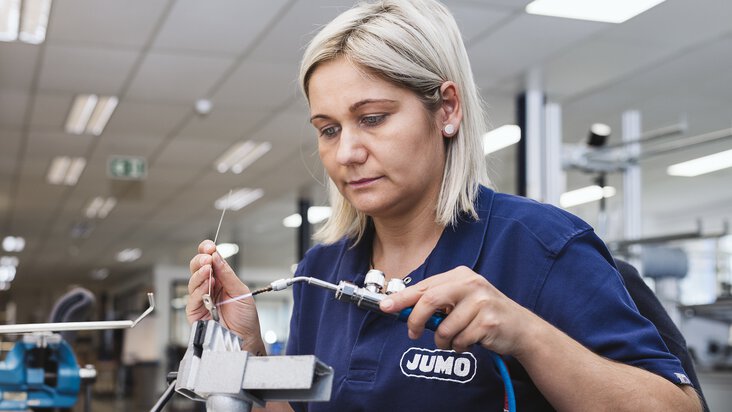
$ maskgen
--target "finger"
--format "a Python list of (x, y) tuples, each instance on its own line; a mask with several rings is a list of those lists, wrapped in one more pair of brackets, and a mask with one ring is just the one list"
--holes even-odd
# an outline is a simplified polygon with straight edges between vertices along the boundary
[(409, 337), (413, 339), (419, 338), (425, 329), (425, 325), (430, 318), (436, 311), (444, 311), (448, 308), (454, 307), (455, 300), (451, 299), (449, 292), (451, 288), (447, 287), (436, 286), (428, 289), (424, 291), (419, 299), (414, 306), (410, 315), (407, 321), (407, 325), (409, 330)]
[(207, 254), (196, 254), (191, 260), (189, 264), (189, 269), (191, 274), (193, 274), (200, 269), (203, 265), (211, 265), (212, 261), (212, 256)]
[(449, 349), (453, 348), (455, 338), (469, 326), (478, 313), (478, 309), (476, 305), (460, 302), (440, 324), (435, 333), (435, 342), (437, 347), (441, 349)]
[(195, 290), (200, 287), (201, 284), (205, 282), (208, 283), (211, 271), (211, 265), (204, 265), (195, 272), (193, 274), (189, 280), (188, 285), (188, 291), (190, 295)]
[(189, 321), (192, 322), (198, 320), (204, 320), (210, 318), (210, 312), (204, 307), (202, 296), (208, 291), (208, 281), (206, 281), (190, 292), (186, 308), (186, 313)]
[(199, 244), (198, 248), (198, 252), (202, 254), (207, 254), (211, 255), (212, 254), (216, 251), (216, 246), (213, 241), (206, 239)]
[(419, 299), (425, 291), (431, 288), (446, 284), (455, 284), (455, 276), (451, 271), (429, 277), (412, 286), (408, 287), (400, 292), (389, 295), (390, 296), (380, 302), (380, 309), (385, 312), (390, 313), (399, 312), (405, 308), (413, 306)]
[(452, 339), (452, 349), (458, 352), (464, 352), (468, 350), (471, 345), (478, 343), (491, 350), (491, 344), (495, 339), (497, 329), (498, 330), (500, 323), (499, 319), (493, 313), (480, 313), (472, 319), (468, 325)]
[(218, 252), (213, 252), (213, 272), (219, 286), (225, 290), (229, 295), (234, 296), (250, 293), (248, 287), (239, 279), (226, 261), (221, 256)]

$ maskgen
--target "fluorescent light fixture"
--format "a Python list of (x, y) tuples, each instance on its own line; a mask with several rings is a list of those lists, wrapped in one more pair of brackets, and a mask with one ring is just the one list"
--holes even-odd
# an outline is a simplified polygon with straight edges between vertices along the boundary
[(105, 197), (96, 197), (90, 201), (88, 205), (85, 209), (85, 214), (87, 218), (91, 219), (98, 218), (102, 219), (107, 217), (107, 216), (116, 204), (116, 199), (113, 197), (103, 198)]
[(264, 193), (262, 189), (241, 188), (243, 189), (238, 189), (232, 192), (230, 197), (228, 193), (215, 201), (215, 207), (220, 210), (229, 209), (236, 211), (244, 207), (262, 197)]
[(15, 256), (4, 256), (0, 257), (0, 266), (10, 266), (17, 267), (19, 264), (19, 259)]
[(238, 253), (239, 249), (238, 245), (233, 243), (221, 243), (223, 244), (216, 245), (216, 249), (222, 257), (225, 259), (234, 255)]
[(7, 1), (0, 1), (0, 41), (11, 42), (17, 40), (18, 36), (20, 17), (20, 0), (11, 0)]
[[(327, 206), (313, 206), (308, 209), (308, 220), (310, 224), (316, 224), (321, 222), (325, 220), (331, 216), (332, 212), (331, 207)], [(283, 219), (283, 226), (290, 228), (295, 228), (299, 227), (302, 223), (302, 218), (300, 214), (297, 213), (290, 215)]]
[(72, 186), (76, 184), (86, 165), (86, 159), (79, 157), (72, 158), (67, 156), (57, 156), (52, 162), (47, 175), (47, 179), (49, 183), (59, 185), (67, 185)]
[(23, 237), (15, 236), (7, 236), (3, 239), (2, 246), (4, 251), (9, 252), (23, 252), (25, 245), (25, 240)]
[(12, 266), (8, 265), (9, 266), (0, 266), (0, 282), (4, 283), (8, 283), (13, 281), (17, 272), (16, 266)]
[(586, 203), (599, 200), (603, 198), (608, 198), (613, 196), (617, 193), (615, 187), (609, 186), (601, 187), (597, 185), (593, 185), (563, 193), (560, 197), (560, 204), (562, 208), (567, 208)]
[(41, 44), (45, 39), (46, 31), (51, 4), (51, 0), (25, 0), (22, 2), (19, 0), (5, 0), (0, 2), (0, 41), (12, 42), (18, 40), (26, 43), (35, 44)]
[(517, 143), (521, 140), (521, 130), (519, 126), (515, 125), (505, 125), (488, 132), (483, 135), (483, 142), (484, 156)]
[(313, 206), (308, 208), (308, 221), (312, 224), (316, 224), (321, 222), (325, 220), (330, 217), (332, 212), (331, 207), (325, 206)]
[(141, 249), (137, 248), (128, 248), (118, 252), (116, 259), (120, 262), (132, 262), (137, 260), (141, 257), (142, 253)]
[(525, 9), (527, 13), (532, 14), (575, 19), (612, 23), (622, 23), (637, 15), (638, 15), (661, 3), (666, 0), (536, 0), (527, 5)]
[(672, 176), (693, 177), (732, 167), (732, 149), (710, 155), (675, 164), (668, 167), (666, 173)]
[(235, 174), (239, 174), (255, 161), (271, 150), (272, 145), (268, 142), (257, 142), (249, 140), (237, 144), (233, 146), (218, 158), (215, 162), (216, 170), (223, 174), (229, 171)]
[(101, 135), (118, 103), (117, 97), (113, 96), (98, 96), (94, 94), (82, 94), (76, 96), (73, 103), (66, 122), (65, 129), (68, 134), (90, 134), (98, 136)]
[(22, 7), (22, 15), (20, 31), (18, 38), (23, 42), (33, 44), (41, 44), (45, 39), (51, 5), (51, 0), (24, 0)]
[(90, 272), (90, 276), (95, 280), (103, 280), (107, 278), (110, 274), (110, 273), (109, 269), (105, 268), (97, 268), (99, 269), (94, 269)]
[(97, 136), (101, 135), (105, 127), (116, 107), (117, 107), (118, 101), (117, 97), (113, 96), (104, 96), (99, 98), (98, 102), (92, 114), (86, 129), (87, 133)]
[(302, 222), (302, 218), (300, 214), (296, 213), (283, 218), (283, 224), (285, 227), (292, 228), (296, 228), (301, 226)]

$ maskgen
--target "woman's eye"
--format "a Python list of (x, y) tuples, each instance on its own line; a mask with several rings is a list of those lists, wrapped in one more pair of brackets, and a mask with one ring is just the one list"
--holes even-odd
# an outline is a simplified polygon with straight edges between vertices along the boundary
[(339, 130), (339, 127), (333, 126), (329, 126), (324, 128), (320, 129), (320, 136), (328, 138), (333, 137), (337, 135)]
[(371, 115), (362, 117), (361, 122), (364, 125), (368, 127), (372, 126), (376, 126), (382, 123), (386, 116), (386, 115), (381, 114), (383, 115)]

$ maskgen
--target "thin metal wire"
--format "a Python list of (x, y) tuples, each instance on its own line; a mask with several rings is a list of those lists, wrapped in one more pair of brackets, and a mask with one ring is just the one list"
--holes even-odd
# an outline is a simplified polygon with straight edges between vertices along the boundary
[[(222, 211), (213, 242), (216, 246), (216, 244), (222, 223), (225, 214), (230, 204), (230, 199), (233, 189), (230, 189), (229, 194), (228, 192), (226, 203)], [(210, 297), (212, 289), (213, 268), (212, 265), (209, 275), (209, 285), (208, 293)]]

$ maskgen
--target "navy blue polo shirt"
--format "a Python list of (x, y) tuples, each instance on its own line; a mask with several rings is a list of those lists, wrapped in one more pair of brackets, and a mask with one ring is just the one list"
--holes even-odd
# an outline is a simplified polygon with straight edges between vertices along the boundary
[[(688, 380), (680, 363), (667, 349), (654, 326), (638, 313), (604, 244), (582, 220), (560, 209), (519, 197), (496, 193), (482, 186), (477, 202), (478, 220), (466, 218), (453, 227), (447, 227), (425, 262), (408, 276), (412, 284), (462, 265), (472, 268), (509, 297), (541, 317), (599, 355), (651, 371), (677, 384), (687, 384)], [(427, 330), (419, 340), (408, 339), (406, 325), (393, 318), (366, 311), (351, 304), (335, 300), (333, 293), (314, 286), (294, 284), (294, 303), (287, 354), (313, 354), (333, 368), (335, 373), (331, 402), (292, 405), (296, 411), (502, 411), (504, 396), (503, 384), (485, 348), (475, 345), (466, 353), (441, 350), (435, 346), (433, 334)], [(347, 280), (361, 285), (369, 268), (373, 234), (369, 233), (357, 245), (348, 240), (313, 247), (298, 266), (297, 275), (317, 277), (332, 283)], [(504, 356), (511, 374), (517, 401), (517, 409), (523, 411), (553, 410), (518, 362)]]

